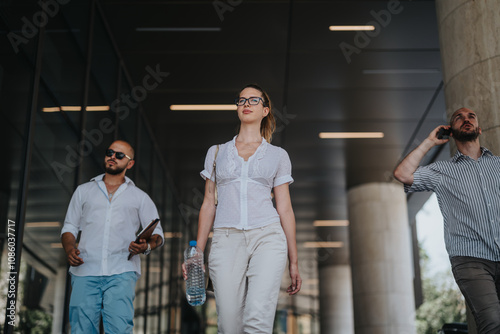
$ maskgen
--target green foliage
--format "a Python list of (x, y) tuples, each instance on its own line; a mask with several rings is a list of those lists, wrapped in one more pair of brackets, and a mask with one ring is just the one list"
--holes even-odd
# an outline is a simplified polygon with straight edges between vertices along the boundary
[(435, 334), (441, 328), (444, 323), (459, 322), (466, 322), (466, 310), (464, 301), (462, 295), (454, 281), (451, 272), (448, 268), (444, 271), (433, 276), (427, 275), (429, 258), (422, 248), (420, 248), (422, 276), (422, 283), (424, 302), (418, 309), (416, 313), (417, 334)]
[(16, 332), (24, 334), (47, 334), (51, 333), (52, 325), (52, 316), (40, 310), (37, 310), (22, 308), (18, 315), (19, 317), (19, 324), (17, 328), (16, 327)]

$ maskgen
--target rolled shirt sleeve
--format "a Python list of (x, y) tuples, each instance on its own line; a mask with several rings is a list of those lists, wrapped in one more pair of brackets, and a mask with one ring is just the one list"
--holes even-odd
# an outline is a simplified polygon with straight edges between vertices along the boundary
[(205, 181), (207, 178), (215, 182), (215, 177), (212, 172), (213, 172), (213, 164), (214, 162), (217, 145), (212, 145), (209, 149), (206, 155), (204, 166), (204, 168), (200, 173), (201, 176)]
[(81, 186), (78, 186), (71, 199), (64, 222), (63, 227), (61, 231), (61, 237), (64, 233), (68, 232), (73, 234), (76, 239), (80, 229), (80, 224), (82, 212), (82, 197)]
[(291, 162), (288, 154), (284, 149), (280, 149), (280, 157), (276, 174), (274, 181), (273, 187), (276, 187), (283, 184), (287, 183), (291, 184), (294, 181), (291, 175)]
[(436, 162), (427, 166), (421, 166), (417, 168), (413, 175), (414, 179), (412, 185), (404, 185), (404, 190), (406, 193), (411, 192), (434, 191), (439, 184), (442, 178), (442, 174), (438, 171)]

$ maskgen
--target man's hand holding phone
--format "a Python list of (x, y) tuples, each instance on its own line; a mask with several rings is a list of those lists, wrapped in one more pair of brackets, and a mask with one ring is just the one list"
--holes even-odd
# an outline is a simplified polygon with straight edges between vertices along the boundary
[(447, 127), (441, 127), (438, 132), (437, 134), (437, 138), (440, 139), (448, 139), (451, 133), (451, 127), (445, 128)]

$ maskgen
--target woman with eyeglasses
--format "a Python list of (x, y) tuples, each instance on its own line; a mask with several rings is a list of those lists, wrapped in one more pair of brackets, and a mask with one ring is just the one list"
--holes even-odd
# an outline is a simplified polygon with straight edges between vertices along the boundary
[[(218, 316), (218, 333), (234, 334), (243, 333), (272, 333), (274, 318), (282, 277), (288, 258), (291, 283), (286, 291), (292, 296), (300, 290), (302, 281), (299, 273), (296, 242), (295, 220), (289, 193), (289, 184), (293, 182), (291, 175), (291, 163), (286, 150), (270, 144), (276, 125), (269, 96), (261, 87), (253, 84), (244, 87), (236, 100), (237, 112), (240, 122), (239, 133), (229, 142), (209, 148), (201, 176), (206, 180), (204, 199), (199, 216), (197, 244), (203, 251), (213, 224), (214, 230), (209, 258), (209, 272), (213, 283)], [(183, 273), (186, 280), (186, 271), (183, 265)], [(276, 205), (272, 202), (273, 191)]]

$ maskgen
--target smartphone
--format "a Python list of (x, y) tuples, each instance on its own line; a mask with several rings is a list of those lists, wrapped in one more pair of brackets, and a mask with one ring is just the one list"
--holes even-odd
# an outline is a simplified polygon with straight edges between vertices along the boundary
[(440, 128), (437, 134), (437, 138), (440, 139), (447, 139), (449, 136), (451, 132), (451, 129), (448, 129), (443, 127), (441, 128)]

